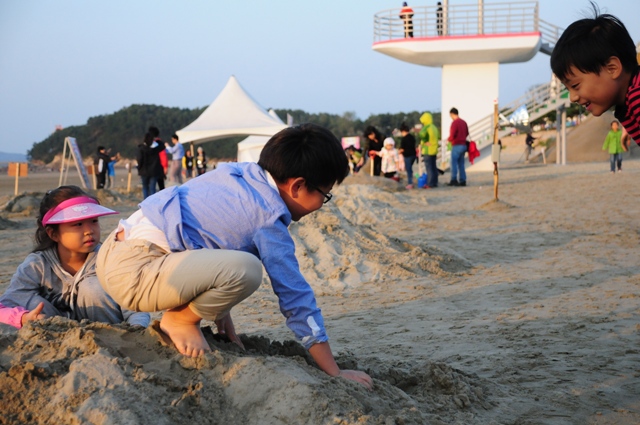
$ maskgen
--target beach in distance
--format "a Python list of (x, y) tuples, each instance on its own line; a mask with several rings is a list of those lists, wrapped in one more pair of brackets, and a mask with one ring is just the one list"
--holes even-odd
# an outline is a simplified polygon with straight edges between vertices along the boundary
[[(287, 328), (266, 275), (258, 291), (231, 311), (246, 348), (244, 352), (215, 335), (204, 321), (206, 336), (214, 351), (198, 359), (182, 358), (153, 326), (145, 330), (53, 318), (27, 325), (21, 331), (0, 324), (0, 424), (360, 424), (519, 424), (611, 424), (630, 425), (640, 423), (640, 223), (640, 156), (624, 154), (623, 173), (610, 174), (607, 161), (565, 165), (520, 164), (500, 169), (498, 201), (494, 201), (493, 172), (468, 172), (468, 187), (445, 187), (449, 174), (442, 175), (440, 188), (405, 190), (403, 184), (362, 174), (348, 177), (325, 207), (290, 226), (301, 270), (316, 293), (333, 350), (341, 367), (367, 371), (374, 379), (374, 390), (320, 372)], [(6, 289), (14, 272), (32, 248), (36, 213), (6, 211), (14, 196), (14, 179), (3, 174), (0, 179), (0, 292)], [(138, 207), (139, 189), (127, 195), (124, 169), (114, 191), (100, 193), (102, 203), (122, 214), (100, 218), (103, 238)], [(20, 192), (44, 192), (58, 185), (59, 173), (37, 173), (20, 180)], [(79, 179), (70, 172), (67, 183), (79, 184)]]

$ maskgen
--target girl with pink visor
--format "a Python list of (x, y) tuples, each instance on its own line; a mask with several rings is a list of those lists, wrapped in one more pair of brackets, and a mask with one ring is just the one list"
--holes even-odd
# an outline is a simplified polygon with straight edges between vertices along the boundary
[(96, 276), (95, 267), (96, 254), (100, 246), (100, 232), (99, 217), (118, 213), (99, 204), (98, 200), (76, 186), (62, 186), (48, 192), (41, 201), (35, 237), (36, 247), (26, 258), (13, 276), (7, 290), (0, 298), (0, 322), (20, 328), (27, 322), (54, 316), (61, 316), (76, 320), (85, 319), (113, 324), (124, 322), (145, 327), (149, 324), (150, 317), (148, 313), (141, 313), (123, 309), (103, 290)]

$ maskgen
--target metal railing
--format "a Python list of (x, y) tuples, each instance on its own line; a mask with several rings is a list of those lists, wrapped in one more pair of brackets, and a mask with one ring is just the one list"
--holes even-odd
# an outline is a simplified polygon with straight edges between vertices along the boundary
[(550, 55), (554, 47), (562, 33), (564, 29), (540, 19), (539, 20), (539, 28), (541, 35), (542, 43), (540, 51), (549, 55)]
[[(540, 32), (540, 25), (538, 1), (522, 1), (518, 2), (485, 3), (481, 9), (478, 4), (454, 5), (442, 6), (439, 13), (439, 6), (414, 6), (411, 21), (414, 38), (446, 36), (459, 36), (489, 34), (501, 34), (535, 32)], [(405, 38), (405, 19), (400, 17), (400, 7), (383, 11), (374, 15), (374, 43)]]
[[(570, 102), (567, 90), (562, 86), (559, 88), (553, 88), (551, 83), (544, 83), (533, 88), (525, 94), (507, 105), (500, 107), (500, 114), (504, 117), (510, 117), (520, 106), (524, 105), (529, 115), (529, 123), (553, 111), (560, 105), (568, 106)], [(470, 139), (476, 141), (478, 150), (493, 142), (493, 115), (490, 115), (470, 125), (469, 126)], [(511, 128), (506, 128), (499, 133), (500, 138), (501, 137), (511, 132)]]

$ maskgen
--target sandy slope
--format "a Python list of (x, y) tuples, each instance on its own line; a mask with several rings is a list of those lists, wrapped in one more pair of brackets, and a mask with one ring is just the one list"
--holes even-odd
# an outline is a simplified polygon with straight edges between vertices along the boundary
[[(245, 333), (246, 354), (208, 336), (218, 350), (200, 360), (183, 359), (153, 331), (51, 319), (19, 331), (0, 326), (0, 409), (0, 423), (100, 423), (135, 424), (158, 423), (355, 424), (610, 424), (640, 423), (640, 261), (635, 253), (640, 237), (637, 215), (639, 162), (626, 160), (623, 174), (609, 175), (607, 163), (560, 166), (531, 166), (500, 170), (500, 202), (493, 202), (492, 174), (470, 173), (469, 187), (406, 191), (389, 181), (357, 176), (335, 191), (335, 202), (291, 227), (301, 268), (318, 295), (333, 348), (343, 366), (365, 370), (375, 378), (376, 388), (370, 392), (341, 379), (330, 378), (310, 365), (284, 324), (268, 282), (233, 312), (237, 330)], [(14, 269), (29, 251), (33, 217), (5, 213), (0, 250), (0, 290), (6, 287)], [(113, 198), (113, 207), (126, 213), (134, 210), (134, 199)], [(105, 217), (102, 228), (111, 229), (118, 218)]]

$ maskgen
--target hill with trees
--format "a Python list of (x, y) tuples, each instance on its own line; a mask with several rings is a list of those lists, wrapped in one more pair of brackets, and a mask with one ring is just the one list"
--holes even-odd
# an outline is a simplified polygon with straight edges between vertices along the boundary
[[(149, 126), (154, 125), (160, 129), (162, 139), (168, 141), (173, 133), (185, 127), (197, 118), (206, 108), (188, 109), (175, 108), (153, 105), (139, 105), (135, 104), (111, 114), (92, 117), (83, 125), (73, 126), (58, 130), (42, 141), (34, 144), (28, 152), (29, 159), (49, 163), (58, 155), (62, 153), (65, 137), (75, 137), (84, 158), (94, 156), (97, 146), (104, 146), (111, 149), (112, 154), (119, 152), (122, 157), (135, 158), (136, 150)], [(384, 114), (371, 115), (367, 120), (361, 120), (352, 112), (347, 112), (341, 115), (324, 113), (308, 113), (302, 110), (274, 109), (282, 120), (286, 121), (287, 114), (291, 115), (295, 124), (311, 122), (327, 127), (339, 138), (347, 136), (361, 136), (367, 125), (375, 125), (383, 134), (390, 135), (403, 121), (410, 125), (419, 124), (419, 118), (422, 112), (415, 111), (406, 113)], [(210, 158), (235, 158), (237, 154), (237, 144), (245, 137), (232, 137), (202, 144)], [(434, 123), (440, 125), (440, 113), (434, 113)]]

